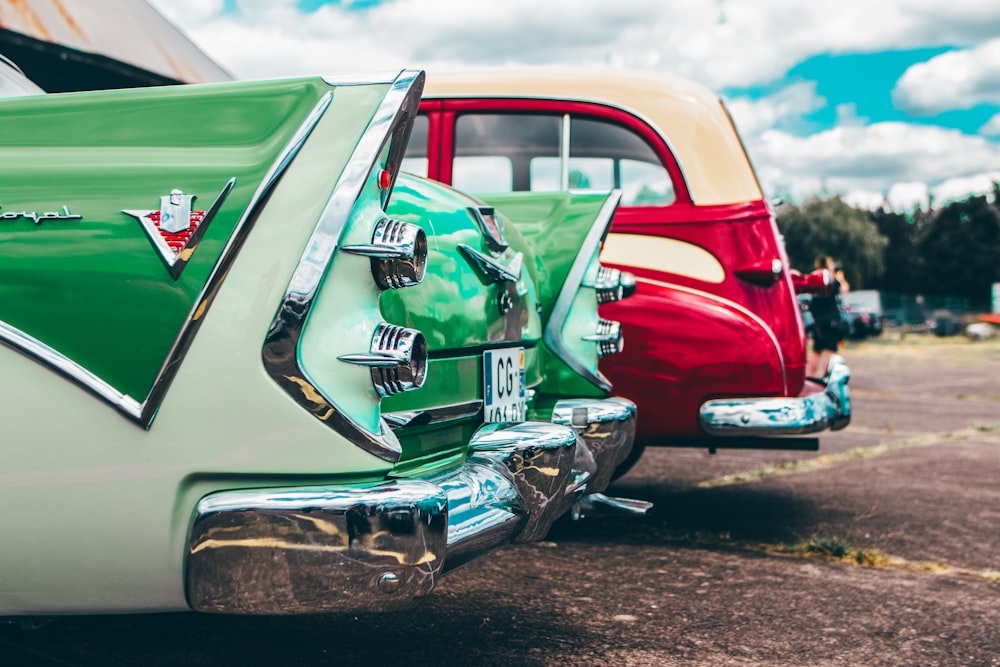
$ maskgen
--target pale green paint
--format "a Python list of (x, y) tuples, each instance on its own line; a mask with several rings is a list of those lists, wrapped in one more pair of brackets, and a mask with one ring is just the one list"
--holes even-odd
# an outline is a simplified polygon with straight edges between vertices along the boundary
[(205, 493), (234, 488), (314, 483), (355, 484), (383, 479), (392, 466), (363, 451), (305, 412), (266, 375), (260, 360), (264, 336), (318, 214), (309, 202), (326, 201), (334, 179), (386, 91), (386, 86), (353, 86), (338, 89), (331, 107), (274, 192), (224, 283), (169, 391), (152, 429), (145, 431), (73, 383), (17, 352), (0, 344), (0, 420), (5, 428), (0, 450), (0, 525), (5, 529), (0, 545), (0, 614), (25, 607), (36, 611), (185, 610), (183, 571), (185, 548), (193, 506)]

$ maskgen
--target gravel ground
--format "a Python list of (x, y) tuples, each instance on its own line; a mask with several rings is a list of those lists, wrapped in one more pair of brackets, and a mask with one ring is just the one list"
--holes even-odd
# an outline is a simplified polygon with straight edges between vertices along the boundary
[(393, 662), (415, 665), (1000, 665), (1000, 342), (977, 343), (912, 335), (904, 340), (881, 339), (847, 347), (855, 416), (847, 430), (825, 435), (817, 453), (653, 449), (608, 493), (651, 500), (657, 505), (647, 517), (607, 516), (557, 524), (545, 542), (508, 548), (455, 572), (412, 610), (380, 615), (262, 618), (234, 618), (186, 614), (60, 618), (29, 631), (0, 624), (0, 665), (328, 665)]

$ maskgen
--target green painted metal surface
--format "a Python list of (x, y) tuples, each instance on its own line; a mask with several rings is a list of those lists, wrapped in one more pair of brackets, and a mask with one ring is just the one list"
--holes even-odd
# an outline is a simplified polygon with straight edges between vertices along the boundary
[[(421, 225), (428, 235), (428, 258), (426, 275), (422, 283), (414, 287), (384, 292), (381, 298), (382, 311), (387, 321), (423, 330), (430, 350), (435, 353), (516, 342), (535, 343), (541, 336), (541, 324), (535, 306), (537, 299), (535, 284), (523, 272), (516, 284), (490, 281), (474, 268), (457, 246), (464, 244), (492, 257), (468, 208), (482, 203), (444, 185), (404, 173), (398, 179), (387, 212), (391, 217)], [(498, 307), (498, 297), (505, 292), (512, 298), (512, 308), (503, 314)], [(516, 250), (508, 250), (495, 258), (499, 264), (510, 265)]]
[[(146, 397), (181, 327), (250, 198), (284, 146), (321, 97), (332, 89), (319, 78), (280, 82), (230, 84), (31, 97), (7, 100), (0, 106), (0, 264), (0, 319), (68, 356), (118, 390), (140, 401)], [(121, 210), (159, 210), (161, 197), (176, 188), (196, 197), (192, 208), (205, 211), (233, 177), (236, 182), (177, 281), (170, 278), (162, 260), (136, 219)], [(32, 218), (53, 211), (63, 217)]]
[[(543, 326), (550, 327), (550, 318), (557, 299), (564, 289), (576, 289), (571, 305), (559, 334), (577, 361), (593, 373), (599, 371), (595, 344), (582, 338), (595, 332), (598, 320), (596, 294), (592, 287), (599, 265), (599, 247), (582, 248), (608, 199), (606, 194), (580, 194), (563, 192), (541, 193), (483, 194), (484, 200), (497, 207), (518, 231), (534, 256), (531, 266), (539, 292)], [(537, 389), (542, 394), (570, 397), (602, 397), (608, 394), (584, 378), (543, 345), (541, 357), (544, 381)], [(579, 285), (566, 285), (567, 278), (580, 252), (587, 253), (587, 267)]]
[[(382, 399), (382, 411), (396, 411), (457, 404), (483, 399), (483, 350), (513, 344), (526, 346), (526, 385), (530, 387), (542, 382), (541, 363), (536, 347), (542, 332), (536, 288), (530, 273), (524, 269), (516, 283), (491, 280), (472, 264), (458, 245), (465, 244), (507, 266), (515, 260), (516, 247), (493, 256), (469, 208), (483, 203), (441, 184), (404, 173), (397, 180), (387, 212), (393, 218), (421, 225), (428, 236), (428, 257), (426, 275), (420, 285), (383, 292), (380, 299), (383, 316), (391, 323), (418, 329), (424, 333), (432, 359), (423, 389)], [(461, 425), (402, 428), (397, 432), (404, 450), (403, 461), (410, 466), (429, 457), (454, 454), (461, 439), (455, 436), (483, 422), (482, 414), (462, 420)], [(498, 301), (502, 293), (510, 298), (511, 309), (502, 313)]]

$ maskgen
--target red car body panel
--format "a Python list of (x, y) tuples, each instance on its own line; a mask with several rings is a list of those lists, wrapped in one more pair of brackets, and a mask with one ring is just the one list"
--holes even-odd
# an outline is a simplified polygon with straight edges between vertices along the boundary
[[(476, 93), (476, 83), (463, 83), (451, 93), (447, 83), (437, 90), (431, 73), (420, 112), (428, 118), (427, 146), (414, 149), (427, 158), (427, 176), (452, 184), (457, 119), (467, 114), (555, 114), (611, 122), (632, 131), (654, 150), (673, 184), (674, 200), (666, 205), (622, 205), (616, 214), (601, 263), (633, 272), (637, 278), (637, 294), (624, 301), (601, 306), (602, 316), (623, 323), (625, 351), (602, 360), (601, 369), (614, 384), (616, 393), (637, 402), (640, 416), (637, 442), (652, 443), (703, 438), (697, 410), (708, 399), (738, 397), (796, 397), (805, 392), (806, 338), (785, 251), (771, 211), (763, 197), (734, 126), (717, 98), (679, 101), (692, 120), (682, 141), (698, 143), (698, 133), (732, 133), (723, 139), (730, 148), (735, 142), (739, 159), (716, 165), (688, 159), (685, 165), (675, 152), (670, 128), (656, 125), (644, 114), (630, 110), (625, 104), (592, 97), (570, 98), (531, 92), (544, 87), (534, 80), (525, 92), (500, 95), (493, 90)], [(728, 178), (740, 183), (732, 200), (700, 202), (688, 183)], [(677, 266), (674, 249), (689, 254), (700, 268), (692, 272)], [(715, 121), (698, 125), (697, 115), (714, 102)], [(660, 239), (673, 244), (659, 252)], [(706, 199), (720, 199), (718, 188)]]

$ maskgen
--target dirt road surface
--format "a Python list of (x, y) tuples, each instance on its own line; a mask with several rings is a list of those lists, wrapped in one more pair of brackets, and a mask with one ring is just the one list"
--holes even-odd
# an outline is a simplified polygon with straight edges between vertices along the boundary
[(1000, 665), (1000, 343), (911, 337), (904, 340), (878, 340), (847, 347), (855, 416), (847, 430), (823, 436), (818, 453), (653, 449), (608, 493), (654, 501), (656, 507), (647, 517), (600, 517), (558, 524), (544, 543), (507, 548), (452, 574), (413, 610), (399, 613), (319, 617), (239, 618), (182, 614), (61, 618), (30, 631), (0, 624), (0, 665), (248, 665), (677, 665)]

